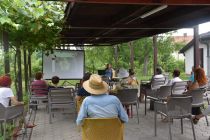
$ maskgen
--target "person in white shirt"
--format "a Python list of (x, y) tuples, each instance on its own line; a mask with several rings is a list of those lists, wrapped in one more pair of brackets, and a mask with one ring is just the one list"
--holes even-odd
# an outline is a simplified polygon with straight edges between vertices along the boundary
[(9, 101), (11, 100), (11, 103), (14, 105), (22, 105), (23, 103), (24, 102), (19, 102), (14, 95), (12, 89), (10, 87), (12, 82), (10, 77), (5, 75), (4, 76), (0, 76), (0, 103), (6, 107), (10, 106), (9, 105)]
[(140, 92), (139, 101), (142, 102), (143, 102), (144, 97), (146, 93), (146, 90), (151, 88), (151, 83), (154, 78), (164, 78), (164, 74), (163, 76), (161, 68), (156, 68), (156, 74), (152, 76), (152, 78), (150, 82), (145, 84), (145, 83), (142, 84), (141, 82), (140, 88)]
[(180, 71), (177, 69), (176, 68), (173, 72), (173, 79), (170, 80), (168, 84), (168, 85), (172, 85), (176, 82), (178, 82), (183, 81), (181, 80), (183, 79), (179, 78), (180, 74)]

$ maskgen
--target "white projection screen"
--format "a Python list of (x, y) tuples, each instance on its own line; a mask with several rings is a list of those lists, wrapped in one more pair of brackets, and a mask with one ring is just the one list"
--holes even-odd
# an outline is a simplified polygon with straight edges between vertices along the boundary
[(47, 56), (48, 55), (43, 54), (43, 71), (44, 75), (43, 78), (46, 79), (50, 79), (54, 76), (58, 76), (61, 79), (82, 79), (84, 72), (84, 51), (76, 50), (75, 51), (71, 50), (53, 50), (54, 53)]

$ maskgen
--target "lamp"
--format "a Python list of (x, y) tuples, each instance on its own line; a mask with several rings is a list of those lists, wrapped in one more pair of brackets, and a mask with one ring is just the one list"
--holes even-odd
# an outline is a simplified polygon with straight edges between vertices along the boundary
[(162, 10), (168, 7), (168, 5), (164, 5), (160, 6), (150, 11), (145, 13), (142, 15), (135, 18), (131, 20), (124, 24), (128, 24), (140, 18), (145, 18), (149, 16)]
[(168, 7), (168, 5), (163, 5), (161, 6), (160, 6), (148, 12), (147, 12), (140, 16), (140, 18), (145, 18), (149, 16), (162, 10)]

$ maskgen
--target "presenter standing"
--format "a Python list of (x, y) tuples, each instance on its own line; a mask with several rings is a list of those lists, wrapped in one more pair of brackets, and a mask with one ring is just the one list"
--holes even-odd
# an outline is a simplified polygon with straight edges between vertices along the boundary
[(112, 80), (113, 75), (113, 71), (112, 66), (111, 64), (107, 64), (106, 67), (105, 72), (105, 76), (106, 76), (110, 79), (108, 80)]

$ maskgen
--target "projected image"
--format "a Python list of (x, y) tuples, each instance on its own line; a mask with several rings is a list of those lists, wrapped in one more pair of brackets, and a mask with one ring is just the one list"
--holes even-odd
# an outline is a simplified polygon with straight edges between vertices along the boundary
[(82, 78), (84, 70), (84, 52), (82, 51), (61, 51), (57, 50), (53, 52), (55, 53), (48, 56), (44, 55), (43, 60), (43, 67), (44, 77), (45, 79), (49, 79), (53, 76), (58, 76), (62, 79), (78, 79)]

